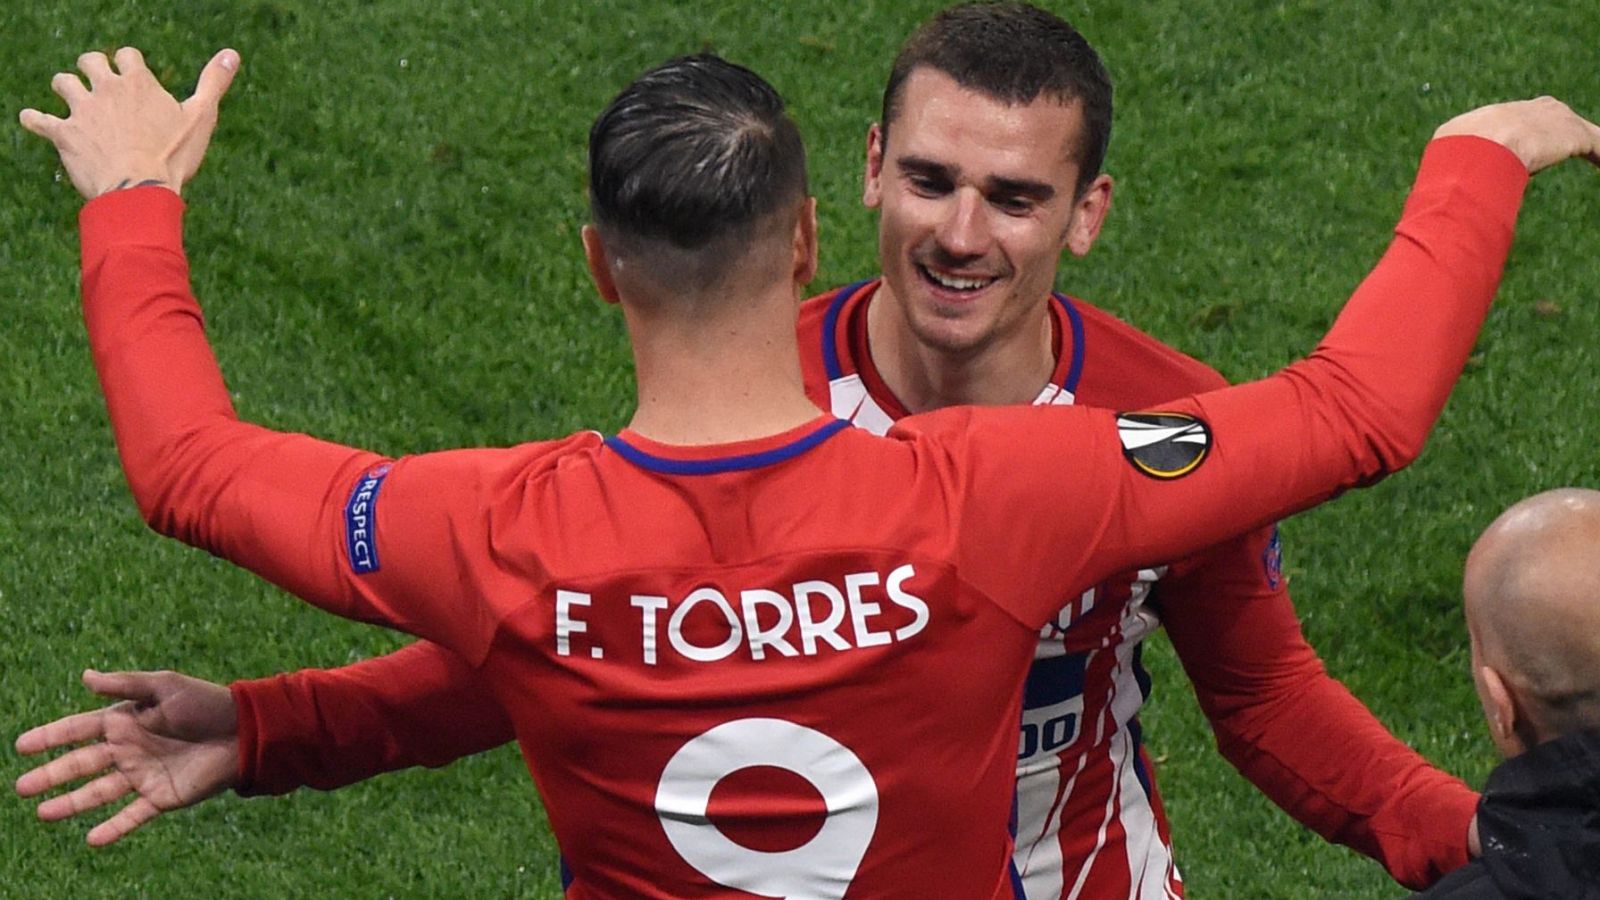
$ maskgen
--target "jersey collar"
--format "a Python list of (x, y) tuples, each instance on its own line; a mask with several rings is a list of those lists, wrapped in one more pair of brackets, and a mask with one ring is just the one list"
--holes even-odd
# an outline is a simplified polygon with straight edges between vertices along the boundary
[[(887, 386), (872, 363), (866, 335), (866, 310), (882, 279), (856, 282), (837, 290), (825, 313), (821, 334), (824, 369), (829, 380), (833, 414), (851, 420), (866, 417), (856, 423), (875, 431), (886, 430), (889, 423), (908, 414), (901, 402)], [(1082, 374), (1086, 352), (1083, 319), (1071, 298), (1053, 291), (1049, 306), (1057, 358), (1055, 370), (1033, 402), (1037, 404), (1073, 404)]]
[(604, 444), (632, 464), (657, 473), (671, 475), (706, 475), (754, 469), (783, 462), (805, 453), (848, 426), (847, 422), (825, 414), (796, 428), (768, 437), (725, 444), (691, 446), (662, 444), (627, 430), (605, 439)]

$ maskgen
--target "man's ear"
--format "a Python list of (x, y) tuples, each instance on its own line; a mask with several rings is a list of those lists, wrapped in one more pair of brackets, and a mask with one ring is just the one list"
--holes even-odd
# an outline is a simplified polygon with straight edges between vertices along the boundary
[(815, 197), (806, 197), (797, 217), (793, 238), (793, 264), (792, 277), (797, 288), (803, 288), (815, 278), (818, 265), (818, 242), (817, 235), (816, 202)]
[(1483, 687), (1482, 703), (1487, 717), (1492, 740), (1502, 755), (1508, 758), (1526, 751), (1528, 747), (1522, 736), (1524, 729), (1518, 718), (1517, 706), (1512, 692), (1499, 672), (1490, 666), (1480, 666), (1477, 674)]
[(876, 208), (881, 204), (882, 196), (881, 182), (883, 163), (883, 133), (880, 125), (875, 123), (869, 127), (866, 142), (866, 154), (864, 188), (862, 202), (868, 208)]
[(1095, 178), (1074, 203), (1073, 215), (1067, 229), (1066, 248), (1076, 257), (1086, 256), (1097, 238), (1111, 206), (1113, 190), (1113, 182), (1109, 175), (1101, 174)]
[(618, 303), (620, 299), (611, 269), (611, 259), (600, 232), (591, 224), (587, 224), (580, 230), (587, 266), (594, 284), (602, 299), (609, 303)]

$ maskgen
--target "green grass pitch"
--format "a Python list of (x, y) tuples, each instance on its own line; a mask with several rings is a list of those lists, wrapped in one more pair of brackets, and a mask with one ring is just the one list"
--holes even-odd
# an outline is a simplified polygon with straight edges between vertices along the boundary
[[(635, 73), (667, 56), (708, 47), (764, 72), (788, 98), (808, 140), (822, 220), (822, 287), (875, 272), (874, 218), (859, 205), (861, 149), (895, 45), (937, 3), (715, 3), (287, 0), (65, 1), (11, 4), (0, 32), (0, 93), (9, 108), (61, 109), (47, 83), (84, 49), (139, 45), (167, 83), (185, 90), (210, 52), (231, 44), (245, 59), (205, 168), (190, 190), (189, 251), (215, 343), (244, 417), (394, 454), (618, 427), (630, 406), (628, 355), (618, 314), (595, 300), (580, 263), (584, 137), (593, 113)], [(1109, 170), (1117, 179), (1115, 207), (1095, 253), (1064, 265), (1060, 287), (1107, 307), (1239, 380), (1262, 376), (1308, 350), (1385, 243), (1426, 136), (1447, 117), (1481, 103), (1550, 92), (1600, 114), (1600, 19), (1582, 3), (1107, 2), (1054, 4), (1098, 45), (1119, 86)], [(11, 125), (0, 133), (0, 499), (0, 703), (7, 735), (91, 703), (75, 680), (81, 667), (173, 667), (218, 680), (357, 659), (399, 646), (396, 635), (333, 620), (208, 557), (151, 535), (139, 522), (118, 470), (76, 310), (75, 196), (46, 144)], [(1307, 632), (1332, 668), (1400, 737), (1476, 784), (1494, 763), (1468, 683), (1457, 583), (1460, 559), (1479, 528), (1512, 499), (1557, 484), (1600, 484), (1600, 403), (1595, 393), (1600, 177), (1571, 164), (1534, 182), (1499, 302), (1469, 372), (1416, 468), (1285, 525), (1286, 563)], [(406, 773), (335, 794), (248, 801), (228, 797), (162, 821), (107, 852), (83, 847), (84, 824), (39, 825), (23, 800), (0, 802), (0, 896), (558, 896), (553, 847), (527, 774), (505, 749), (443, 770)], [(1402, 892), (1373, 863), (1304, 832), (1218, 758), (1171, 651), (1157, 638), (1146, 658), (1157, 683), (1145, 726), (1194, 898), (1392, 897)], [(29, 766), (9, 750), (0, 755), (8, 781)]]

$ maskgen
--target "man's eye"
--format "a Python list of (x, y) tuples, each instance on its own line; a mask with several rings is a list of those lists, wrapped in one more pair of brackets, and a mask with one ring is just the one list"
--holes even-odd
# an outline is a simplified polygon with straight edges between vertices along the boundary
[(1033, 209), (1034, 205), (1030, 199), (1014, 196), (1002, 196), (991, 200), (992, 205), (1004, 212), (1011, 215), (1025, 215)]
[(923, 196), (937, 196), (948, 192), (948, 187), (943, 181), (929, 177), (912, 175), (907, 178), (908, 183), (913, 192)]

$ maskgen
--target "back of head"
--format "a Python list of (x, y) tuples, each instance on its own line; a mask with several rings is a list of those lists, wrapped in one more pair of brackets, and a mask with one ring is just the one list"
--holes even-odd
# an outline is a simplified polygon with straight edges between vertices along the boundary
[(1480, 665), (1495, 669), (1514, 691), (1532, 730), (1529, 745), (1581, 729), (1600, 729), (1600, 491), (1570, 488), (1544, 492), (1513, 505), (1489, 526), (1470, 552), (1463, 581), (1466, 611)]
[(1028, 4), (1011, 2), (982, 2), (952, 6), (923, 23), (904, 42), (894, 62), (884, 93), (881, 123), (886, 143), (907, 78), (918, 68), (927, 67), (943, 73), (962, 86), (1009, 105), (1029, 104), (1041, 98), (1064, 104), (1083, 103), (1084, 132), (1077, 150), (1079, 173), (1077, 189), (1081, 193), (1099, 173), (1109, 144), (1112, 118), (1112, 84), (1094, 48), (1070, 24), (1051, 13)]
[(596, 118), (589, 137), (589, 193), (593, 222), (610, 245), (636, 253), (657, 250), (694, 270), (686, 277), (708, 279), (731, 264), (726, 245), (746, 235), (776, 213), (796, 206), (807, 193), (805, 158), (801, 138), (776, 91), (755, 73), (706, 53), (673, 59), (638, 76)]

